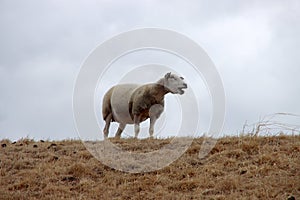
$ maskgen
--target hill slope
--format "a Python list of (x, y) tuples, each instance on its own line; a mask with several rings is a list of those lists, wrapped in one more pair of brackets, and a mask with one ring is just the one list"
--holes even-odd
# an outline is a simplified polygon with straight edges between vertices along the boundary
[[(5, 140), (0, 141), (0, 199), (57, 199), (61, 198), (78, 199), (189, 199), (287, 199), (300, 198), (300, 136), (279, 136), (275, 137), (233, 137), (220, 139), (207, 158), (203, 160), (198, 160), (198, 153), (203, 139), (195, 139), (188, 151), (172, 164), (158, 171), (141, 174), (133, 174), (117, 171), (102, 164), (89, 153), (80, 141), (41, 141), (37, 142), (27, 139), (21, 140), (15, 143)], [(147, 149), (156, 149), (168, 143), (171, 139), (157, 140), (112, 139), (113, 142), (122, 146), (131, 151)]]

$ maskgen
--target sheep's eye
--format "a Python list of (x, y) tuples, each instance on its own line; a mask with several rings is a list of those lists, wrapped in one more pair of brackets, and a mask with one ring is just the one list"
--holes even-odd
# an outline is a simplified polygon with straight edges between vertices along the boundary
[(184, 78), (182, 77), (179, 78), (182, 80), (184, 80)]

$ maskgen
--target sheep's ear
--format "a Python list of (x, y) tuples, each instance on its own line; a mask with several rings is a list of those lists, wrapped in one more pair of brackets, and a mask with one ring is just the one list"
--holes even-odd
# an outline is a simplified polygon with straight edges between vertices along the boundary
[(170, 78), (171, 74), (171, 72), (170, 72), (165, 75), (165, 79), (166, 79)]

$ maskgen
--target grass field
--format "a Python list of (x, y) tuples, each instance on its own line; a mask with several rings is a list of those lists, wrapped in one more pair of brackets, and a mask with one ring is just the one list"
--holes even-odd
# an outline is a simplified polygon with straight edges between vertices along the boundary
[[(201, 138), (195, 139), (190, 148), (180, 158), (170, 165), (158, 171), (140, 174), (131, 174), (118, 171), (105, 166), (91, 155), (80, 141), (35, 141), (27, 139), (23, 139), (16, 142), (5, 140), (0, 141), (0, 199), (127, 199), (290, 199), (300, 199), (300, 136), (245, 137), (230, 137), (220, 139), (208, 156), (202, 160), (198, 160), (198, 153), (202, 142)], [(156, 149), (168, 143), (171, 139), (158, 140), (154, 139), (139, 140), (129, 139), (111, 139), (115, 143), (125, 147), (128, 151)]]

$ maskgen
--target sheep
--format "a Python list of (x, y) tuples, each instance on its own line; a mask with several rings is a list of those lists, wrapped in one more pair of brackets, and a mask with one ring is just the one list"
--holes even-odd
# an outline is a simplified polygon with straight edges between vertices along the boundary
[(140, 123), (150, 118), (149, 134), (151, 138), (153, 138), (154, 130), (154, 126), (156, 121), (160, 116), (164, 109), (164, 96), (169, 93), (182, 95), (187, 87), (187, 85), (184, 81), (184, 78), (176, 75), (169, 72), (164, 77), (160, 79), (155, 83), (151, 83), (143, 85), (131, 84), (124, 84), (116, 85), (109, 89), (106, 93), (103, 98), (102, 109), (103, 120), (105, 121), (105, 126), (103, 130), (104, 136), (106, 138), (108, 137), (109, 129), (111, 122), (118, 122), (119, 126), (117, 131), (114, 137), (120, 138), (122, 132), (127, 124), (134, 124), (135, 139), (137, 138), (140, 130)]

